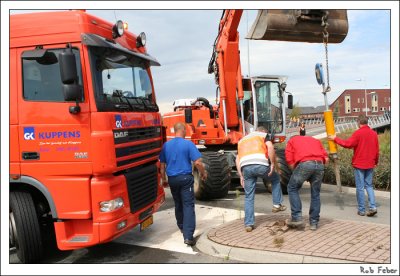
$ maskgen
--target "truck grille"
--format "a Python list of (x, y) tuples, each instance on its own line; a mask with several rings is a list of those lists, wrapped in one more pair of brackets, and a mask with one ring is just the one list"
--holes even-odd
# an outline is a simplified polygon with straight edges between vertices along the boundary
[(141, 152), (148, 151), (152, 150), (156, 148), (161, 148), (161, 141), (155, 141), (157, 142), (153, 142), (139, 145), (134, 146), (130, 146), (121, 148), (116, 148), (116, 156), (117, 158), (126, 156), (139, 153)]
[(126, 173), (124, 175), (126, 179), (131, 213), (135, 212), (150, 204), (156, 200), (157, 194), (157, 168), (156, 164), (153, 163), (131, 169)]
[(135, 128), (127, 130), (113, 130), (114, 138), (114, 142), (115, 144), (119, 144), (137, 141), (149, 139), (153, 138), (157, 138), (161, 137), (161, 128), (159, 127), (147, 127), (145, 128)]
[[(114, 138), (114, 143), (122, 146), (115, 149), (116, 158), (117, 158), (117, 167), (125, 166), (133, 163), (142, 161), (150, 158), (153, 159), (157, 158), (161, 150), (162, 145), (160, 127), (149, 127), (145, 128), (139, 128), (123, 130), (113, 130)], [(128, 145), (130, 146), (120, 145), (122, 144), (146, 140), (152, 139), (153, 141), (136, 145)], [(123, 158), (121, 157), (132, 157), (124, 160), (118, 160)], [(154, 138), (159, 138), (159, 141), (154, 141)], [(144, 155), (142, 154), (147, 152), (151, 152)]]

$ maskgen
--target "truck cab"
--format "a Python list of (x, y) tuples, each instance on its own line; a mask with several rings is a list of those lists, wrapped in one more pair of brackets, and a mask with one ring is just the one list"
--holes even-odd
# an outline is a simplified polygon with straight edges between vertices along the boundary
[(143, 230), (153, 222), (152, 214), (160, 208), (165, 198), (160, 176), (158, 156), (162, 146), (161, 118), (158, 110), (150, 67), (160, 65), (156, 59), (147, 53), (145, 46), (145, 34), (136, 35), (127, 31), (126, 23), (119, 21), (114, 24), (80, 10), (10, 15), (10, 245), (16, 247), (18, 256), (22, 262), (37, 262), (41, 257), (46, 236), (54, 229), (58, 248), (62, 250), (76, 249), (110, 241), (138, 225)]

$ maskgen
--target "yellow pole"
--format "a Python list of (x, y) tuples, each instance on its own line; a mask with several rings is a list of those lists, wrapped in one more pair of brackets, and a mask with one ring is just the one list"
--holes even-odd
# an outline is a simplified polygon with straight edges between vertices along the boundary
[[(329, 153), (334, 163), (334, 168), (336, 179), (337, 189), (338, 187), (338, 192), (341, 193), (342, 191), (340, 175), (340, 171), (339, 166), (337, 152), (337, 146), (335, 142), (333, 141), (328, 140)], [(332, 111), (327, 109), (324, 113), (325, 124), (326, 130), (327, 135), (334, 135), (335, 133), (334, 123)]]
[[(332, 111), (330, 110), (326, 110), (325, 112), (324, 110), (324, 115), (326, 130), (327, 135), (334, 135), (335, 133), (334, 123)], [(330, 154), (336, 154), (337, 152), (337, 146), (335, 142), (333, 141), (328, 141), (329, 151)]]

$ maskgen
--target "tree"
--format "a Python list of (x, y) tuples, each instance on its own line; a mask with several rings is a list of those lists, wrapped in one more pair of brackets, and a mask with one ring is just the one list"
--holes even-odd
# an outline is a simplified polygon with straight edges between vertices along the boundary
[(337, 119), (339, 114), (339, 110), (341, 106), (338, 100), (334, 105), (333, 110), (333, 119)]
[(299, 118), (301, 114), (301, 107), (300, 109), (299, 104), (295, 104), (293, 107), (293, 108), (290, 114), (290, 118)]

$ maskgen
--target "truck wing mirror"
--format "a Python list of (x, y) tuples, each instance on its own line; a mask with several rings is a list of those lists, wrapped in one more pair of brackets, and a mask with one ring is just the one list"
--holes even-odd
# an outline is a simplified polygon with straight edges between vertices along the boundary
[(289, 94), (288, 97), (288, 109), (293, 109), (293, 95)]
[(64, 97), (65, 101), (77, 101), (81, 100), (82, 96), (82, 86), (77, 84), (63, 84), (63, 89)]
[(70, 43), (67, 48), (63, 52), (59, 54), (60, 72), (61, 78), (63, 85), (63, 92), (65, 101), (76, 101), (76, 106), (70, 106), (69, 110), (71, 114), (78, 114), (81, 110), (79, 105), (79, 101), (82, 100), (82, 96), (83, 94), (82, 90), (82, 86), (78, 84), (78, 76), (76, 63), (76, 59), (74, 54), (72, 50)]
[(59, 54), (59, 59), (60, 67), (61, 79), (64, 84), (72, 84), (78, 81), (78, 76), (76, 66), (76, 61), (74, 53), (72, 52), (72, 48), (68, 48), (63, 51), (63, 52)]

